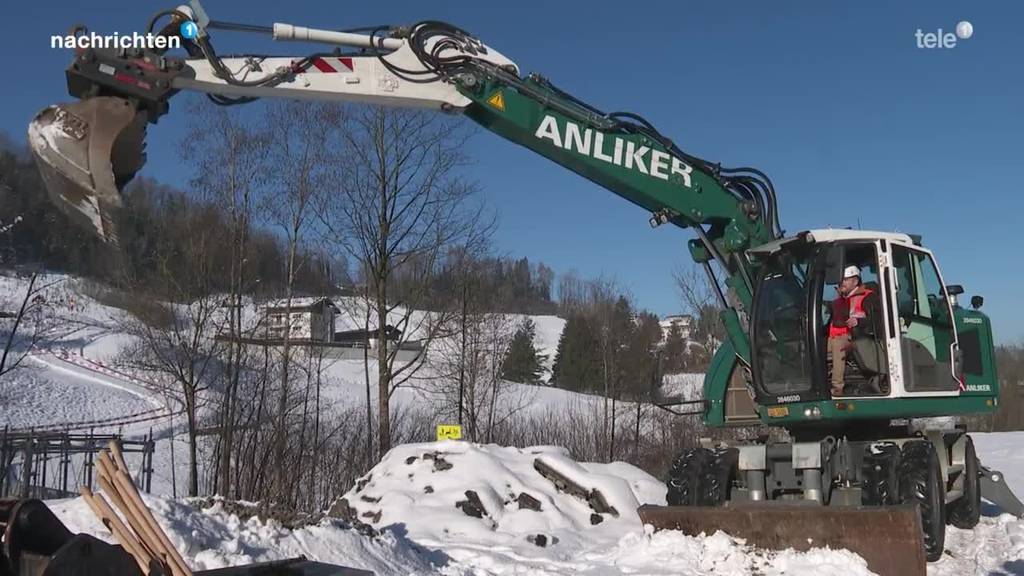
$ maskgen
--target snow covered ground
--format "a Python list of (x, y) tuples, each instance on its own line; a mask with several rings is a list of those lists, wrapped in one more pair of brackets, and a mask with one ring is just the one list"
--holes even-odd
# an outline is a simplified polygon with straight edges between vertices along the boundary
[[(366, 536), (342, 522), (329, 520), (290, 531), (274, 521), (242, 518), (226, 512), (220, 502), (199, 511), (185, 502), (145, 497), (170, 538), (195, 570), (304, 555), (313, 559), (372, 570), (379, 575), (410, 574), (456, 576), (528, 575), (547, 576), (585, 574), (599, 576), (626, 574), (668, 575), (783, 576), (817, 575), (854, 576), (870, 574), (861, 558), (847, 551), (769, 552), (754, 550), (721, 533), (693, 538), (669, 531), (655, 533), (641, 525), (635, 510), (640, 503), (665, 503), (660, 481), (625, 463), (590, 464), (573, 462), (561, 448), (542, 447), (520, 449), (447, 442), (399, 446), (346, 495), (358, 518), (379, 529), (377, 536)], [(584, 488), (599, 490), (616, 512), (599, 514), (583, 499), (561, 491), (533, 467), (538, 459)], [(49, 502), (51, 507), (72, 531), (82, 531), (111, 539), (80, 499)], [(483, 511), (478, 517), (465, 513), (473, 500), (466, 492), (473, 491)]]
[(700, 373), (683, 373), (679, 374), (668, 374), (663, 377), (662, 394), (666, 397), (690, 401), (702, 398), (704, 374)]
[[(381, 533), (370, 538), (336, 520), (290, 530), (275, 522), (234, 516), (218, 504), (204, 509), (184, 501), (146, 496), (171, 538), (196, 570), (303, 554), (314, 559), (365, 568), (380, 574), (464, 575), (661, 574), (760, 574), (765, 575), (868, 574), (861, 559), (845, 551), (817, 550), (805, 553), (756, 551), (721, 533), (691, 539), (674, 532), (648, 533), (635, 515), (635, 504), (661, 502), (665, 495), (660, 481), (627, 464), (576, 464), (558, 447), (519, 449), (449, 443), (398, 446), (373, 472), (366, 483), (348, 493), (353, 508)], [(30, 356), (15, 377), (0, 381), (0, 426), (23, 427), (65, 422), (138, 418), (166, 404), (152, 389), (109, 366), (128, 337), (116, 329), (122, 311), (107, 307), (75, 291), (72, 279), (51, 276), (46, 300), (68, 323), (63, 335)], [(928, 568), (932, 576), (1024, 574), (1024, 524), (989, 507), (980, 525), (970, 532), (949, 527), (946, 557)], [(974, 435), (981, 461), (1001, 471), (1018, 494), (1024, 494), (1024, 432)], [(588, 487), (602, 487), (619, 516), (602, 515), (601, 523), (590, 524), (593, 511), (580, 499), (559, 492), (532, 467), (538, 457)], [(170, 417), (159, 414), (156, 419), (95, 429), (141, 435), (152, 429), (158, 439), (153, 486), (155, 494), (170, 496)], [(358, 361), (337, 361), (328, 368), (329, 396), (340, 405), (365, 402), (362, 364)], [(533, 409), (546, 410), (595, 402), (597, 398), (545, 387), (513, 385), (510, 390)], [(109, 538), (79, 498), (50, 504), (71, 529)], [(534, 317), (541, 351), (552, 360), (563, 321), (555, 317)], [(688, 397), (700, 389), (700, 375), (681, 375), (666, 383), (669, 390)], [(489, 514), (480, 518), (468, 516), (454, 504), (467, 499), (466, 490), (475, 492)], [(14, 295), (23, 290), (27, 280), (0, 276), (0, 295)], [(522, 509), (514, 498), (525, 492), (540, 502), (541, 511)], [(441, 451), (452, 469), (435, 470), (437, 459), (424, 456)], [(404, 391), (396, 396), (398, 402), (419, 402), (419, 392)], [(185, 452), (179, 451), (177, 465), (182, 466)]]
[[(689, 538), (675, 531), (653, 532), (641, 525), (635, 511), (637, 504), (665, 502), (661, 482), (627, 463), (593, 464), (573, 462), (560, 447), (539, 447), (522, 449), (454, 442), (399, 445), (345, 496), (355, 518), (378, 529), (377, 536), (366, 536), (344, 522), (330, 519), (290, 531), (274, 521), (238, 517), (225, 511), (220, 502), (204, 509), (182, 501), (145, 497), (174, 543), (196, 570), (304, 555), (313, 559), (367, 569), (381, 575), (501, 576), (506, 575), (674, 575), (853, 576), (870, 574), (861, 558), (844, 550), (815, 549), (807, 552), (755, 550), (722, 533)], [(989, 507), (976, 530), (948, 529), (946, 557), (928, 567), (930, 576), (1018, 575), (1024, 572), (1024, 522)], [(991, 464), (998, 455), (1014, 490), (1024, 490), (1024, 454), (1013, 448), (1024, 440), (1024, 432), (977, 435), (980, 457)], [(598, 514), (583, 498), (561, 491), (535, 468), (536, 459), (589, 490), (598, 489), (618, 514)], [(50, 502), (51, 507), (73, 531), (84, 531), (110, 539), (80, 499)]]

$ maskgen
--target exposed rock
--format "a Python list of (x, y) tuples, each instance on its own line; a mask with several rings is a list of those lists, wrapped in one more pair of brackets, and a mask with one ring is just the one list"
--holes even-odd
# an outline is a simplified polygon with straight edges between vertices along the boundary
[(520, 510), (525, 509), (541, 512), (541, 502), (537, 499), (523, 491), (516, 499), (516, 501)]
[(543, 534), (535, 534), (526, 536), (527, 541), (532, 543), (539, 547), (546, 547), (549, 545), (554, 545), (558, 543), (558, 538), (554, 536), (550, 536)]
[(455, 506), (463, 511), (467, 515), (472, 517), (481, 518), (487, 515), (486, 510), (476, 492), (472, 490), (465, 491), (466, 499), (456, 502)]
[(242, 502), (218, 497), (203, 499), (197, 499), (194, 503), (200, 510), (219, 504), (226, 513), (235, 515), (243, 520), (254, 517), (262, 521), (275, 520), (289, 530), (319, 523), (325, 515), (321, 513), (310, 513), (300, 512), (278, 504)]
[(597, 489), (589, 490), (581, 486), (559, 471), (555, 469), (546, 462), (537, 457), (534, 461), (534, 468), (544, 477), (553, 483), (558, 490), (576, 497), (588, 503), (592, 510), (599, 514), (610, 514), (614, 517), (619, 517), (619, 512), (609, 504), (603, 494)]
[[(349, 503), (346, 498), (340, 498), (332, 505), (327, 514), (328, 517), (338, 519), (344, 522), (361, 533), (367, 536), (377, 536), (378, 532), (373, 527), (359, 519), (357, 511)], [(377, 520), (381, 516), (377, 512)]]

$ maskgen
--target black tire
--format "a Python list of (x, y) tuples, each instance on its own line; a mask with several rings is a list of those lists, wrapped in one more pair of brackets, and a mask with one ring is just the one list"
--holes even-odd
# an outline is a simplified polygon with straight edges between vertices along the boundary
[(925, 555), (929, 562), (937, 561), (942, 555), (944, 548), (946, 519), (945, 510), (945, 485), (941, 472), (938, 456), (930, 441), (909, 441), (902, 446), (899, 472), (900, 502), (906, 504), (917, 503), (921, 517)]
[(899, 489), (899, 467), (901, 459), (900, 448), (895, 444), (871, 445), (866, 449), (862, 469), (862, 505), (883, 506), (898, 504), (900, 500)]
[(721, 449), (711, 450), (703, 448), (685, 450), (675, 461), (669, 473), (667, 501), (670, 506), (718, 506), (724, 504), (729, 498), (739, 452), (735, 449)]
[(979, 523), (981, 508), (980, 466), (972, 439), (967, 435), (965, 451), (965, 460), (963, 490), (963, 495), (949, 504), (947, 512), (949, 523), (957, 528), (966, 529), (972, 529)]
[(738, 449), (717, 449), (712, 452), (711, 460), (702, 477), (700, 497), (701, 505), (710, 506), (720, 506), (729, 500), (738, 460)]

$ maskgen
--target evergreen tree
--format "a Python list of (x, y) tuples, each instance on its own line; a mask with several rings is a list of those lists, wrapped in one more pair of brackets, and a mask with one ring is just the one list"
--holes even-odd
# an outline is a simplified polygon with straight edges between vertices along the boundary
[(605, 317), (603, 357), (602, 362), (605, 375), (608, 380), (605, 389), (610, 397), (619, 397), (623, 385), (633, 378), (632, 369), (630, 365), (629, 348), (635, 337), (636, 327), (632, 307), (628, 299), (620, 295), (610, 309), (610, 313)]
[(520, 325), (514, 335), (502, 365), (502, 379), (521, 383), (536, 384), (540, 382), (542, 372), (541, 357), (534, 344), (536, 330), (535, 325), (531, 318), (527, 317)]
[(686, 342), (683, 336), (681, 328), (678, 323), (672, 323), (667, 334), (663, 354), (664, 361), (663, 368), (666, 373), (677, 373), (683, 370), (685, 364), (686, 348)]
[(636, 399), (645, 397), (660, 380), (658, 361), (658, 350), (663, 332), (656, 316), (647, 312), (641, 312), (637, 318), (636, 327), (625, 351), (625, 367), (624, 394), (631, 398)]
[(593, 323), (584, 315), (574, 314), (569, 317), (560, 337), (553, 368), (552, 383), (561, 388), (576, 391), (599, 391), (603, 389), (601, 365), (600, 342), (596, 335)]

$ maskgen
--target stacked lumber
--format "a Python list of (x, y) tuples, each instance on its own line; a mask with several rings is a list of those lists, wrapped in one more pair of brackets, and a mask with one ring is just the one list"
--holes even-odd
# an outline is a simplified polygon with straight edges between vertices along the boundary
[(81, 487), (80, 492), (91, 509), (124, 549), (134, 558), (143, 574), (147, 576), (192, 576), (192, 571), (170, 541), (142, 499), (129, 473), (119, 443), (111, 441), (107, 450), (101, 451), (97, 459), (98, 481), (103, 493), (94, 493), (87, 487)]

